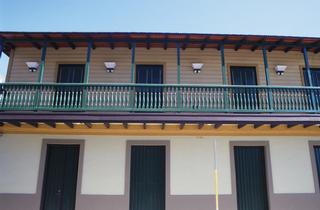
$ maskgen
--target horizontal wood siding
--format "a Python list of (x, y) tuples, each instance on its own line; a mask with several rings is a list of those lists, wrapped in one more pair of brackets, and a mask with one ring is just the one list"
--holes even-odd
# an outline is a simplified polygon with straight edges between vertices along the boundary
[[(181, 50), (181, 83), (188, 84), (222, 84), (220, 53), (217, 49), (206, 49), (204, 50), (187, 48), (186, 50)], [(91, 62), (91, 72), (89, 78), (89, 82), (96, 83), (130, 83), (131, 51), (127, 48), (117, 48), (113, 49), (107, 48), (98, 48), (92, 51)], [(303, 54), (299, 52), (290, 52), (286, 53), (279, 51), (268, 52), (271, 85), (279, 85), (298, 86), (303, 84), (301, 76), (301, 69), (304, 65)], [(176, 49), (171, 49), (153, 48), (149, 49), (143, 48), (136, 48), (136, 64), (162, 64), (164, 67), (164, 83), (172, 84), (177, 83), (177, 56)], [(44, 82), (56, 82), (58, 64), (69, 63), (85, 63), (86, 53), (86, 48), (77, 48), (73, 50), (70, 48), (61, 48), (57, 50), (48, 47), (46, 61), (46, 66), (44, 74)], [(40, 62), (41, 51), (33, 48), (17, 48), (15, 51), (12, 65), (7, 80), (11, 82), (36, 82), (38, 77), (38, 72), (34, 73), (30, 73), (27, 68), (25, 62), (28, 61), (36, 61)], [(261, 50), (257, 50), (253, 52), (250, 50), (240, 50), (236, 51), (228, 49), (225, 52), (225, 58), (228, 69), (233, 65), (247, 66), (257, 66), (258, 85), (265, 85), (264, 63)], [(114, 61), (118, 64), (115, 73), (107, 73), (103, 63), (106, 61)], [(320, 54), (309, 53), (310, 63), (312, 67), (320, 67)], [(273, 69), (278, 64), (288, 65), (288, 69), (283, 76), (278, 76)], [(200, 74), (194, 74), (190, 65), (195, 62), (199, 62), (204, 63), (203, 69)]]

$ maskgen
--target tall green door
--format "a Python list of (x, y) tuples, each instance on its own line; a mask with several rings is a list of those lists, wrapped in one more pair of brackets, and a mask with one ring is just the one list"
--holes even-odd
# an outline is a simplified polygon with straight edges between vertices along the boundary
[(165, 210), (165, 146), (132, 146), (131, 150), (131, 154), (130, 195), (130, 210)]
[(235, 168), (236, 176), (237, 200), (238, 210), (268, 210), (268, 198), (266, 176), (264, 146), (236, 146), (234, 148)]
[(319, 182), (319, 188), (320, 186), (320, 146), (314, 146), (314, 150), (316, 163), (318, 178)]
[(74, 210), (75, 208), (76, 191), (77, 179), (78, 168), (79, 152), (79, 145), (47, 145), (47, 153), (43, 186), (42, 195), (41, 210)]

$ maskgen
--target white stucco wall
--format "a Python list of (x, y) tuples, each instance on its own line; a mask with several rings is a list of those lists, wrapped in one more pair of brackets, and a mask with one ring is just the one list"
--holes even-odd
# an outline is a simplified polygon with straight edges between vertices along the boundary
[(26, 135), (6, 135), (0, 137), (0, 193), (35, 193), (37, 184), (38, 172), (39, 165), (41, 149), (41, 142), (40, 138), (32, 138), (32, 136)]
[[(214, 182), (213, 175), (214, 165), (213, 140), (217, 141), (217, 158), (219, 173), (219, 194), (232, 194), (230, 156), (230, 141), (269, 141), (273, 187), (275, 193), (311, 193), (315, 192), (308, 141), (320, 139), (313, 137), (154, 137), (153, 140), (170, 141), (170, 193), (174, 195), (205, 195), (214, 193)], [(81, 194), (120, 195), (125, 193), (126, 140), (150, 140), (150, 137), (88, 136), (30, 135), (2, 135), (0, 139), (0, 193), (35, 193), (37, 188), (38, 171), (41, 153), (42, 139), (85, 139), (83, 170), (81, 184)]]

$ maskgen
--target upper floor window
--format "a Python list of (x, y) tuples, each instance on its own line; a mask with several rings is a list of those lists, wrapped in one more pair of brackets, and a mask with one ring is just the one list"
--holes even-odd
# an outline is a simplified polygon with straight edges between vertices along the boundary
[(231, 66), (230, 68), (231, 84), (234, 85), (257, 85), (257, 80), (256, 69), (257, 68), (248, 66), (249, 67), (241, 66)]
[[(310, 68), (311, 75), (312, 81), (313, 86), (320, 86), (320, 68)], [(303, 72), (304, 82), (305, 86), (310, 86), (308, 78), (306, 69), (304, 68), (303, 67)]]

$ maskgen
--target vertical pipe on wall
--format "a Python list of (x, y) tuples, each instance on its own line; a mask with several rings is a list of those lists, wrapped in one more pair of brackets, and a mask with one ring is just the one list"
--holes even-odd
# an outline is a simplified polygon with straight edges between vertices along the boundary
[(90, 67), (91, 57), (91, 53), (92, 45), (93, 45), (92, 41), (89, 41), (88, 43), (87, 50), (86, 59), (85, 72), (84, 83), (88, 83), (89, 81)]
[(133, 43), (130, 45), (132, 46), (131, 49), (131, 83), (134, 83), (135, 81), (135, 51), (136, 45), (137, 44)]
[(43, 78), (45, 66), (46, 54), (47, 46), (47, 42), (44, 42), (41, 53), (41, 61), (39, 75), (38, 79), (38, 83), (42, 83), (43, 82)]

